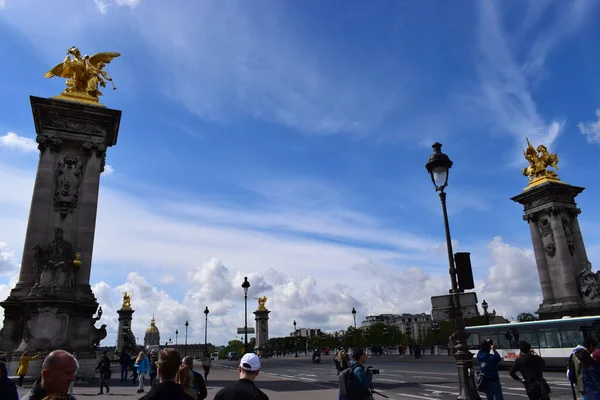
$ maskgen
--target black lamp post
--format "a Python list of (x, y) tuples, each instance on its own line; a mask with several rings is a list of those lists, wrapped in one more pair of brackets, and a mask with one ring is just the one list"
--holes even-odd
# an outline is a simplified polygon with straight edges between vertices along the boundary
[(354, 307), (353, 307), (351, 312), (353, 316), (354, 322), (354, 327), (356, 330), (356, 313), (357, 313)]
[(177, 329), (175, 333), (176, 337), (175, 344), (177, 347), (178, 339), (178, 335), (179, 333)]
[(184, 356), (187, 356), (187, 338), (189, 322), (186, 319), (185, 328), (185, 345)]
[(490, 325), (491, 320), (496, 317), (496, 312), (494, 308), (490, 314), (488, 311), (488, 303), (484, 300), (483, 299), (482, 305), (484, 317), (485, 318), (488, 325)]
[(299, 357), (298, 354), (298, 347), (297, 334), (297, 330), (296, 328), (297, 324), (295, 320), (293, 321), (294, 331), (294, 338), (295, 352), (295, 356), (293, 357)]
[(244, 277), (244, 280), (241, 286), (244, 290), (245, 310), (244, 341), (244, 352), (248, 351), (247, 350), (248, 341), (247, 322), (247, 295), (249, 287), (251, 286), (247, 278), (248, 277)]
[(204, 311), (205, 317), (205, 342), (204, 340), (205, 347), (205, 351), (207, 351), (207, 320), (209, 312), (209, 310), (207, 306), (206, 307)]
[(438, 334), (439, 330), (439, 322), (437, 321), (432, 321), (432, 329), (434, 333), (435, 340), (436, 346), (439, 346), (439, 338)]
[(432, 145), (434, 151), (426, 164), (426, 168), (430, 175), (434, 186), (439, 195), (442, 205), (448, 256), (449, 268), (449, 273), (451, 281), (451, 288), (450, 292), (452, 301), (451, 317), (454, 321), (455, 333), (450, 337), (454, 344), (454, 354), (458, 371), (459, 383), (459, 391), (458, 400), (481, 400), (475, 386), (473, 368), (473, 355), (469, 350), (467, 342), (469, 335), (466, 331), (460, 301), (460, 292), (458, 287), (457, 276), (454, 260), (446, 203), (446, 194), (444, 191), (448, 184), (448, 179), (449, 171), (453, 164), (447, 155), (441, 152), (442, 144), (437, 142)]

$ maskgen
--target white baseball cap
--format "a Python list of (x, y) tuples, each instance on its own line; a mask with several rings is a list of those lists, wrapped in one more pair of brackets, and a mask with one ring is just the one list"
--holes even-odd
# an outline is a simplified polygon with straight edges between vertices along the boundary
[(259, 358), (256, 354), (252, 353), (247, 353), (241, 358), (240, 363), (240, 367), (245, 370), (250, 371), (258, 371), (261, 367)]

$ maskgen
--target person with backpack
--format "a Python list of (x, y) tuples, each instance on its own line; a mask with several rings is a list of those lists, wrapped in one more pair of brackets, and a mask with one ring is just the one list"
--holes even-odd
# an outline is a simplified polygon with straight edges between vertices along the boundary
[(340, 375), (339, 381), (340, 385), (339, 400), (367, 400), (371, 399), (371, 394), (370, 390), (373, 376), (365, 367), (364, 364), (367, 359), (367, 355), (364, 349), (358, 348), (353, 350), (352, 357), (354, 361), (349, 368), (345, 369)]
[(576, 352), (575, 355), (580, 363), (581, 374), (582, 376), (583, 392), (582, 399), (589, 400), (600, 400), (600, 365), (595, 361), (587, 350), (581, 349)]
[(182, 364), (188, 367), (191, 373), (193, 386), (192, 386), (197, 393), (197, 400), (202, 400), (206, 398), (208, 394), (206, 385), (205, 381), (200, 373), (194, 371), (193, 366), (194, 362), (193, 361), (193, 357), (189, 356), (183, 357)]
[(588, 400), (583, 381), (583, 369), (581, 364), (581, 360), (583, 357), (582, 352), (593, 354), (598, 344), (597, 340), (591, 337), (588, 337), (584, 339), (583, 345), (579, 345), (573, 349), (569, 359), (569, 364), (567, 372), (567, 375), (572, 386), (582, 400)]
[[(524, 386), (529, 400), (540, 400), (549, 399), (550, 388), (543, 377), (543, 368), (545, 365), (543, 358), (536, 354), (531, 347), (530, 343), (521, 340), (519, 345), (520, 351), (520, 355), (514, 362), (508, 374), (515, 380), (521, 382)], [(517, 372), (521, 372), (522, 378), (517, 375)]]

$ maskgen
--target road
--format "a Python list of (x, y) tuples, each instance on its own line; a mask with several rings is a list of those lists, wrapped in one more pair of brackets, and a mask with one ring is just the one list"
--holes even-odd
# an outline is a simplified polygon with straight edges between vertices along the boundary
[[(423, 360), (388, 358), (373, 358), (366, 363), (380, 369), (381, 373), (374, 377), (374, 384), (377, 390), (394, 400), (405, 400), (426, 399), (455, 400), (457, 396), (457, 374), (455, 366), (446, 358), (432, 356)], [(262, 371), (255, 383), (273, 400), (337, 400), (338, 384), (332, 356), (324, 356), (322, 364), (313, 364), (310, 357), (262, 359)], [(208, 400), (213, 400), (215, 394), (222, 387), (230, 384), (238, 378), (237, 369), (238, 362), (220, 360), (215, 362), (207, 381), (208, 391)], [(552, 400), (563, 400), (572, 399), (569, 384), (564, 373), (549, 372), (544, 375), (552, 388)], [(501, 380), (505, 399), (528, 399), (522, 386), (510, 378), (507, 371), (501, 371)], [(111, 395), (97, 396), (97, 400), (108, 399), (137, 399), (142, 396), (135, 394), (137, 388), (131, 385), (118, 386), (113, 378), (111, 384)], [(96, 387), (76, 387), (77, 398), (85, 398), (98, 392)], [(28, 390), (24, 388), (18, 391), (22, 397)], [(201, 367), (197, 365), (197, 370), (201, 372)]]

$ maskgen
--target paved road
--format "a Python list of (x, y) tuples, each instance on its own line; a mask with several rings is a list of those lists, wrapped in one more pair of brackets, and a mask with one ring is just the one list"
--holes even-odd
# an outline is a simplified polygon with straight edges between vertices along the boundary
[[(275, 358), (262, 360), (262, 370), (257, 380), (257, 386), (264, 390), (271, 400), (337, 400), (337, 375), (333, 365), (332, 356), (325, 356), (322, 364), (314, 365), (309, 358)], [(457, 395), (456, 370), (453, 364), (443, 362), (437, 363), (426, 360), (422, 362), (411, 360), (389, 360), (374, 358), (367, 363), (379, 368), (382, 373), (374, 378), (376, 388), (393, 400), (435, 399), (446, 400), (455, 400)], [(207, 400), (212, 400), (215, 394), (220, 388), (229, 384), (237, 379), (237, 362), (221, 361), (215, 362), (208, 379), (209, 396)], [(552, 400), (571, 399), (570, 387), (564, 373), (546, 373), (545, 375), (552, 389)], [(501, 379), (506, 400), (527, 398), (522, 386), (509, 377), (507, 371), (501, 371)], [(96, 396), (97, 399), (137, 399), (141, 397), (135, 393), (136, 387), (128, 386), (124, 387), (114, 386), (109, 396)], [(76, 392), (79, 399), (95, 395), (99, 389), (91, 387), (77, 387)], [(19, 395), (23, 395), (28, 391), (21, 389)]]

